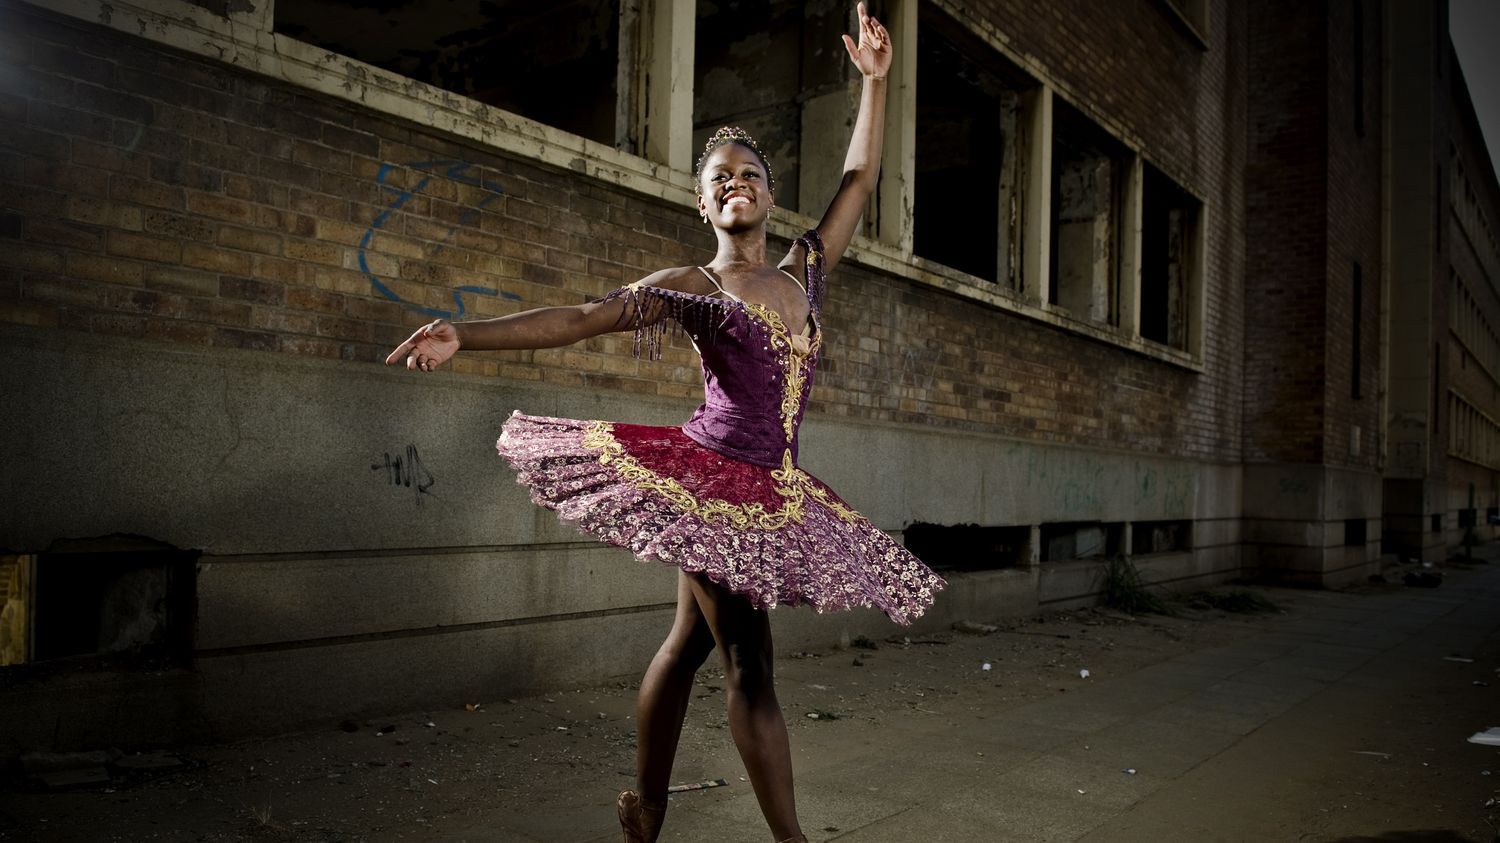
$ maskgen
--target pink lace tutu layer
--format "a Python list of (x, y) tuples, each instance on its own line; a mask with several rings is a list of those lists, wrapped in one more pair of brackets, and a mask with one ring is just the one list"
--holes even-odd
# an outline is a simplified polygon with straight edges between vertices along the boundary
[(518, 481), (529, 488), (532, 499), (602, 541), (628, 548), (641, 560), (654, 560), (704, 575), (766, 609), (780, 604), (813, 606), (819, 612), (872, 605), (903, 626), (924, 612), (945, 583), (919, 560), (851, 508), (821, 482), (791, 464), (789, 453), (780, 468), (759, 466), (729, 458), (696, 443), (677, 428), (529, 416), (516, 412), (505, 424), (496, 448), (519, 472)]

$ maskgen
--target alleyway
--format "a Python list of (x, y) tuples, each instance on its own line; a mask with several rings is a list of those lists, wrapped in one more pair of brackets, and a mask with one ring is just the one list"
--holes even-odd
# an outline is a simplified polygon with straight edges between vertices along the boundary
[[(1469, 735), (1500, 723), (1500, 563), (1451, 567), (1436, 590), (1379, 584), (1346, 592), (1262, 590), (1282, 611), (1268, 615), (1240, 615), (1181, 604), (1180, 616), (1135, 618), (1099, 609), (1058, 613), (984, 634), (853, 642), (848, 650), (783, 654), (778, 666), (798, 767), (801, 815), (810, 840), (876, 841), (1493, 841), (1500, 821), (1500, 749), (1465, 742)], [(630, 782), (632, 687), (623, 682), (514, 700), (455, 700), (442, 710), (329, 726), (327, 730), (218, 747), (178, 748), (181, 768), (117, 779), (113, 786), (56, 793), (33, 787), (0, 795), (0, 840), (263, 840), (616, 841), (611, 797)], [(762, 841), (768, 839), (725, 728), (718, 674), (705, 669), (682, 744), (679, 781), (725, 779), (728, 785), (675, 795), (664, 841)]]

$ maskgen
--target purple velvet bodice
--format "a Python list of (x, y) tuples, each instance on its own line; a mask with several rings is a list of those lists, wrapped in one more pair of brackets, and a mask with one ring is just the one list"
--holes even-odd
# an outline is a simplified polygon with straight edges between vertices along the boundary
[(636, 284), (628, 285), (605, 298), (624, 296), (633, 304), (637, 333), (636, 354), (641, 352), (643, 339), (648, 356), (659, 356), (666, 320), (674, 320), (692, 338), (701, 358), (705, 381), (705, 401), (682, 426), (683, 432), (703, 446), (743, 462), (774, 467), (797, 463), (797, 435), (811, 388), (822, 339), (820, 307), (824, 286), (822, 241), (812, 229), (797, 240), (806, 250), (806, 275), (812, 327), (810, 336), (798, 336), (803, 326), (787, 327), (776, 312), (762, 305), (716, 296), (703, 296)]

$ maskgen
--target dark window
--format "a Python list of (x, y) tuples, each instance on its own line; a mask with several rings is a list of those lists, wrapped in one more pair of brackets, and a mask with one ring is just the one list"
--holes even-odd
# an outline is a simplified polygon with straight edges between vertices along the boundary
[(1362, 397), (1362, 323), (1363, 319), (1362, 268), (1357, 261), (1353, 266), (1352, 283), (1351, 368), (1351, 398), (1358, 399)]
[(1055, 98), (1052, 158), (1052, 192), (1051, 247), (1049, 301), (1081, 319), (1118, 324), (1118, 298), (1119, 236), (1124, 179), (1130, 162), (1125, 148), (1075, 108)]
[(1123, 533), (1123, 523), (1082, 522), (1070, 523), (1042, 524), (1040, 528), (1040, 561), (1044, 562), (1077, 559), (1111, 558), (1120, 553)]
[(1026, 526), (1000, 527), (985, 527), (971, 524), (947, 526), (918, 522), (907, 527), (903, 534), (906, 548), (936, 571), (978, 571), (1027, 565), (1030, 553), (1030, 528)]
[(1367, 541), (1367, 520), (1362, 518), (1346, 519), (1344, 527), (1344, 545), (1349, 546), (1364, 545)]
[(1443, 516), (1439, 513), (1435, 513), (1430, 516), (1431, 532), (1438, 533), (1442, 531), (1443, 523)]
[(550, 3), (491, 0), (460, 2), (428, 0), (350, 4), (321, 0), (300, 0), (275, 4), (275, 31), (367, 63), (611, 146), (615, 144), (619, 27), (619, 0), (562, 0)]
[(1154, 553), (1175, 552), (1191, 550), (1192, 544), (1191, 537), (1192, 521), (1157, 521), (1155, 522), (1135, 522), (1132, 527), (1131, 555), (1146, 555)]
[(1189, 344), (1189, 302), (1195, 281), (1197, 232), (1201, 203), (1153, 166), (1146, 164), (1144, 174), (1142, 215), (1140, 333), (1143, 338), (1179, 349), (1187, 349)]
[[(700, 0), (696, 5), (694, 84), (694, 163), (702, 151), (704, 142), (721, 126), (738, 126), (753, 135), (768, 159), (775, 179), (776, 205), (816, 215), (823, 210), (810, 205), (829, 202), (833, 194), (803, 197), (800, 183), (803, 167), (802, 129), (804, 114), (816, 112), (824, 98), (831, 94), (837, 97), (838, 115), (846, 118), (849, 113), (847, 97), (842, 96), (842, 66), (848, 58), (825, 50), (813, 61), (803, 61), (808, 39), (820, 38), (835, 44), (843, 21), (839, 13), (824, 14), (800, 4), (781, 0)], [(832, 166), (842, 165), (842, 147), (837, 148)]]
[(32, 650), (35, 661), (76, 656), (131, 656), (156, 664), (190, 657), (194, 606), (196, 553), (173, 550), (135, 551), (45, 553), (36, 558)]
[(1023, 102), (1036, 83), (951, 19), (925, 4), (920, 7), (915, 134), (914, 251), (922, 257), (1018, 291), (1022, 289), (1021, 259), (1025, 158), (1022, 142)]

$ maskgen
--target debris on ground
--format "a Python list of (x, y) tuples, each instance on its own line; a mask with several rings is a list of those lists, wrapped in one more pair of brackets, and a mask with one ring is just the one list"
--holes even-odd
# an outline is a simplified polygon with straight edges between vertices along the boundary
[(953, 629), (961, 633), (976, 635), (987, 635), (998, 631), (999, 627), (995, 625), (981, 623), (969, 620), (964, 620), (953, 623)]
[(1476, 733), (1468, 738), (1468, 742), (1477, 744), (1493, 746), (1500, 746), (1500, 727), (1491, 727), (1485, 731)]
[(728, 786), (728, 782), (722, 778), (718, 779), (672, 785), (667, 788), (668, 793), (674, 793), (692, 791)]

